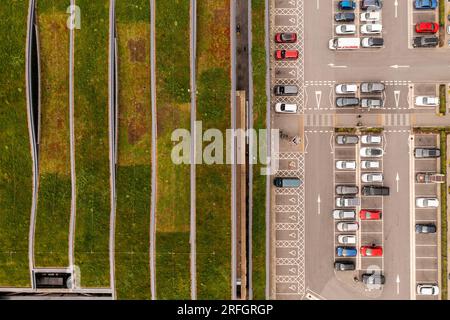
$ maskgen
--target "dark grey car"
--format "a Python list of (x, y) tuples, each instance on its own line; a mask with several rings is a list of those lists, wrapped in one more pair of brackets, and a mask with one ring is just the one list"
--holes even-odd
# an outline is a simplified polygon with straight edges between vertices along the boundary
[(371, 274), (365, 273), (367, 274), (362, 274), (362, 281), (364, 284), (379, 285), (383, 285), (385, 282), (385, 278), (383, 275), (375, 274)]
[(360, 189), (356, 186), (348, 185), (337, 185), (335, 189), (337, 195), (354, 195), (358, 194), (359, 190)]
[(359, 140), (358, 136), (354, 135), (337, 135), (335, 139), (337, 144), (341, 145), (356, 144), (360, 141)]
[(437, 228), (436, 227), (434, 224), (416, 224), (415, 229), (416, 233), (424, 233), (422, 234), (436, 233)]
[(413, 41), (413, 47), (435, 47), (438, 45), (439, 41), (439, 39), (435, 36), (421, 36), (419, 37), (415, 37)]
[(434, 148), (417, 148), (414, 150), (414, 154), (416, 158), (436, 158), (440, 157), (440, 149)]
[(360, 87), (361, 93), (381, 93), (385, 90), (385, 86), (383, 83), (379, 82), (363, 82)]
[(296, 96), (298, 93), (298, 87), (295, 85), (278, 85), (274, 86), (274, 94), (277, 96)]
[(355, 19), (355, 14), (353, 13), (345, 12), (341, 12), (335, 14), (334, 18), (336, 22), (353, 22)]
[(346, 107), (352, 107), (359, 106), (360, 102), (358, 98), (348, 97), (341, 97), (336, 99), (336, 106), (341, 108)]
[(361, 4), (360, 6), (362, 10), (374, 10), (372, 11), (380, 10), (382, 7), (382, 0), (361, 0)]
[(336, 271), (350, 271), (355, 270), (355, 263), (351, 261), (338, 261), (334, 263), (334, 267)]

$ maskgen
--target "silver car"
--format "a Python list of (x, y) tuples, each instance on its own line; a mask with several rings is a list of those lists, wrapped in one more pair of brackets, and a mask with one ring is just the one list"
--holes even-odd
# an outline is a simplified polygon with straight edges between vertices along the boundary
[(359, 226), (357, 222), (339, 222), (337, 225), (337, 230), (341, 232), (354, 232), (358, 230), (359, 228)]

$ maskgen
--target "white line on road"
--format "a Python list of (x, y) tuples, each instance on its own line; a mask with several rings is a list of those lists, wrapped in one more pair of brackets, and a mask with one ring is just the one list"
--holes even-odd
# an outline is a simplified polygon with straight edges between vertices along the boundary
[(332, 68), (347, 68), (347, 66), (343, 65), (336, 65), (333, 63), (329, 63), (328, 66)]
[(395, 8), (395, 18), (399, 17), (398, 16), (398, 0), (395, 0), (394, 4)]
[(316, 0), (316, 9), (319, 10), (320, 8), (320, 0)]
[(410, 68), (410, 66), (408, 65), (391, 65), (390, 67), (395, 69), (404, 68)]
[(399, 191), (399, 185), (400, 177), (399, 179), (399, 174), (397, 171), (396, 180), (396, 190), (398, 194)]
[(400, 290), (400, 278), (398, 274), (396, 279), (397, 289), (397, 295), (399, 295), (399, 290), (400, 292), (399, 288)]
[(318, 209), (318, 215), (320, 215), (321, 211), (321, 201), (320, 194), (319, 194), (317, 199)]

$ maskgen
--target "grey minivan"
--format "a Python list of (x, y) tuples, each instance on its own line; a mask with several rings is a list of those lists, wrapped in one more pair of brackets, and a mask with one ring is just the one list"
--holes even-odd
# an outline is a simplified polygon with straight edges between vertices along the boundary
[(296, 96), (298, 93), (298, 87), (295, 85), (278, 85), (274, 86), (274, 94), (277, 96)]
[(299, 178), (293, 177), (276, 177), (274, 180), (274, 184), (276, 187), (283, 188), (299, 188), (302, 183), (302, 182)]
[(358, 194), (359, 190), (357, 186), (347, 185), (337, 185), (335, 189), (337, 195), (354, 195)]

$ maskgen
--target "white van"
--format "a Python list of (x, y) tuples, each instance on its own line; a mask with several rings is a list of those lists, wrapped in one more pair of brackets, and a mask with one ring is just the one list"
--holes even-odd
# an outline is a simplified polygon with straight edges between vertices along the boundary
[(332, 50), (350, 50), (359, 49), (360, 47), (360, 42), (359, 38), (333, 38), (335, 39), (330, 39), (329, 44), (329, 49)]

